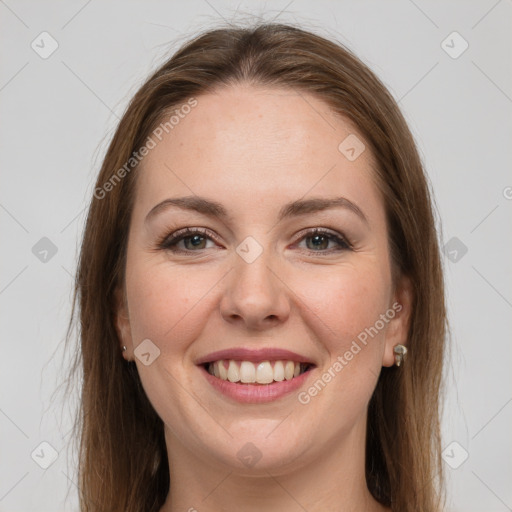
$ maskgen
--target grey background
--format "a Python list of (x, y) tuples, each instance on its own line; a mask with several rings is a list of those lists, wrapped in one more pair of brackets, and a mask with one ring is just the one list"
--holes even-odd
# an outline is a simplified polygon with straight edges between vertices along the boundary
[[(452, 338), (443, 423), (443, 442), (451, 511), (512, 511), (512, 439), (511, 332), (512, 322), (511, 223), (512, 62), (510, 38), (512, 31), (512, 0), (429, 2), (425, 0), (377, 1), (261, 1), (191, 0), (184, 2), (97, 1), (39, 2), (0, 0), (0, 173), (0, 223), (2, 234), (0, 257), (0, 511), (32, 511), (77, 510), (76, 476), (69, 446), (69, 428), (76, 396), (67, 397), (58, 386), (66, 376), (66, 362), (62, 347), (69, 314), (77, 247), (96, 173), (113, 129), (127, 102), (149, 72), (189, 36), (222, 20), (239, 21), (256, 18), (295, 22), (348, 45), (379, 75), (399, 102), (415, 136), (431, 180), (442, 225), (441, 242), (448, 245), (445, 261)], [(45, 31), (59, 44), (57, 50), (45, 60), (31, 46), (48, 53), (52, 43)], [(457, 31), (470, 46), (460, 54), (464, 41), (451, 33)]]

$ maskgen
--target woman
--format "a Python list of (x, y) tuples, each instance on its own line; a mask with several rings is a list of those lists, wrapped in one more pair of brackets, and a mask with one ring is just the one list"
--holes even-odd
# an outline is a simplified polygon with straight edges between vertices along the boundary
[(84, 233), (77, 280), (76, 301), (80, 316), (81, 350), (77, 363), (83, 370), (82, 408), (77, 425), (80, 436), (80, 498), (82, 511), (267, 511), (441, 511), (443, 499), (440, 451), (439, 404), (446, 323), (442, 272), (428, 184), (412, 137), (395, 102), (377, 77), (344, 47), (306, 31), (286, 25), (266, 24), (254, 27), (212, 30), (187, 43), (139, 89), (119, 124), (99, 174)]

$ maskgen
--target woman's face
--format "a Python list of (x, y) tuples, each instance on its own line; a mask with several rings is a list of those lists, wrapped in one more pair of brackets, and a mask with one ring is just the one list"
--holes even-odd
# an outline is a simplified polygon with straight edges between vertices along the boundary
[(170, 128), (145, 157), (140, 168), (127, 248), (126, 305), (121, 303), (116, 323), (127, 359), (135, 360), (146, 394), (165, 425), (169, 453), (242, 470), (284, 472), (309, 463), (348, 440), (364, 441), (367, 406), (382, 367), (394, 364), (393, 345), (405, 342), (409, 294), (393, 290), (384, 205), (372, 178), (372, 155), (354, 126), (334, 115), (327, 105), (313, 96), (288, 90), (240, 85), (197, 97), (197, 105)]

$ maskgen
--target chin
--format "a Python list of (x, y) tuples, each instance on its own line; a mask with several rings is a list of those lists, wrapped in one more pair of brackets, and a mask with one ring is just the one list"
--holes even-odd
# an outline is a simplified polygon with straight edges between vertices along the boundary
[(286, 473), (301, 466), (300, 459), (305, 463), (304, 456), (309, 447), (303, 442), (312, 436), (300, 435), (283, 428), (281, 432), (271, 432), (279, 422), (271, 421), (247, 421), (244, 426), (240, 425), (240, 432), (235, 427), (230, 430), (232, 436), (226, 442), (219, 445), (218, 440), (212, 438), (210, 447), (205, 445), (205, 449), (209, 450), (216, 462), (221, 462), (237, 473), (256, 476), (260, 474), (266, 476), (270, 473), (274, 475)]

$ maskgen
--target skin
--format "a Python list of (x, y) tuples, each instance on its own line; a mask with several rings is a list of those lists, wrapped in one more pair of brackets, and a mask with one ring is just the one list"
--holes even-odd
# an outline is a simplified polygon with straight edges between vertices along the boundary
[[(124, 358), (135, 361), (147, 395), (164, 423), (171, 475), (171, 491), (161, 512), (242, 510), (247, 511), (389, 511), (372, 498), (365, 484), (364, 462), (367, 407), (382, 366), (394, 365), (393, 347), (398, 343), (405, 344), (411, 304), (411, 284), (404, 278), (392, 283), (384, 204), (372, 177), (373, 156), (368, 148), (352, 163), (337, 148), (347, 135), (359, 133), (350, 122), (335, 115), (324, 102), (313, 96), (284, 89), (237, 85), (198, 97), (198, 105), (145, 157), (138, 179), (128, 245), (125, 288), (120, 294), (116, 324), (121, 344), (127, 346)], [(280, 347), (303, 354), (316, 363), (304, 391), (348, 351), (358, 335), (377, 321), (397, 301), (403, 307), (308, 404), (300, 404), (295, 393), (268, 404), (236, 404), (213, 389), (193, 361), (213, 351), (236, 347)], [(280, 207), (289, 201), (314, 197), (342, 196), (357, 204), (367, 218), (367, 223), (347, 208), (329, 209), (276, 222)], [(148, 211), (166, 198), (197, 195), (222, 203), (230, 215), (224, 220), (172, 207), (145, 221)], [(192, 251), (186, 255), (158, 248), (158, 240), (184, 227), (206, 227), (219, 241), (205, 240), (196, 247), (181, 240), (176, 247)], [(316, 226), (346, 236), (354, 248), (335, 251), (341, 246), (323, 239), (319, 250), (303, 231)], [(258, 241), (264, 252), (249, 264), (235, 250), (248, 235)], [(160, 356), (146, 367), (134, 354), (135, 348), (147, 338), (160, 349)], [(249, 441), (262, 456), (253, 467), (245, 467), (236, 454)]]

